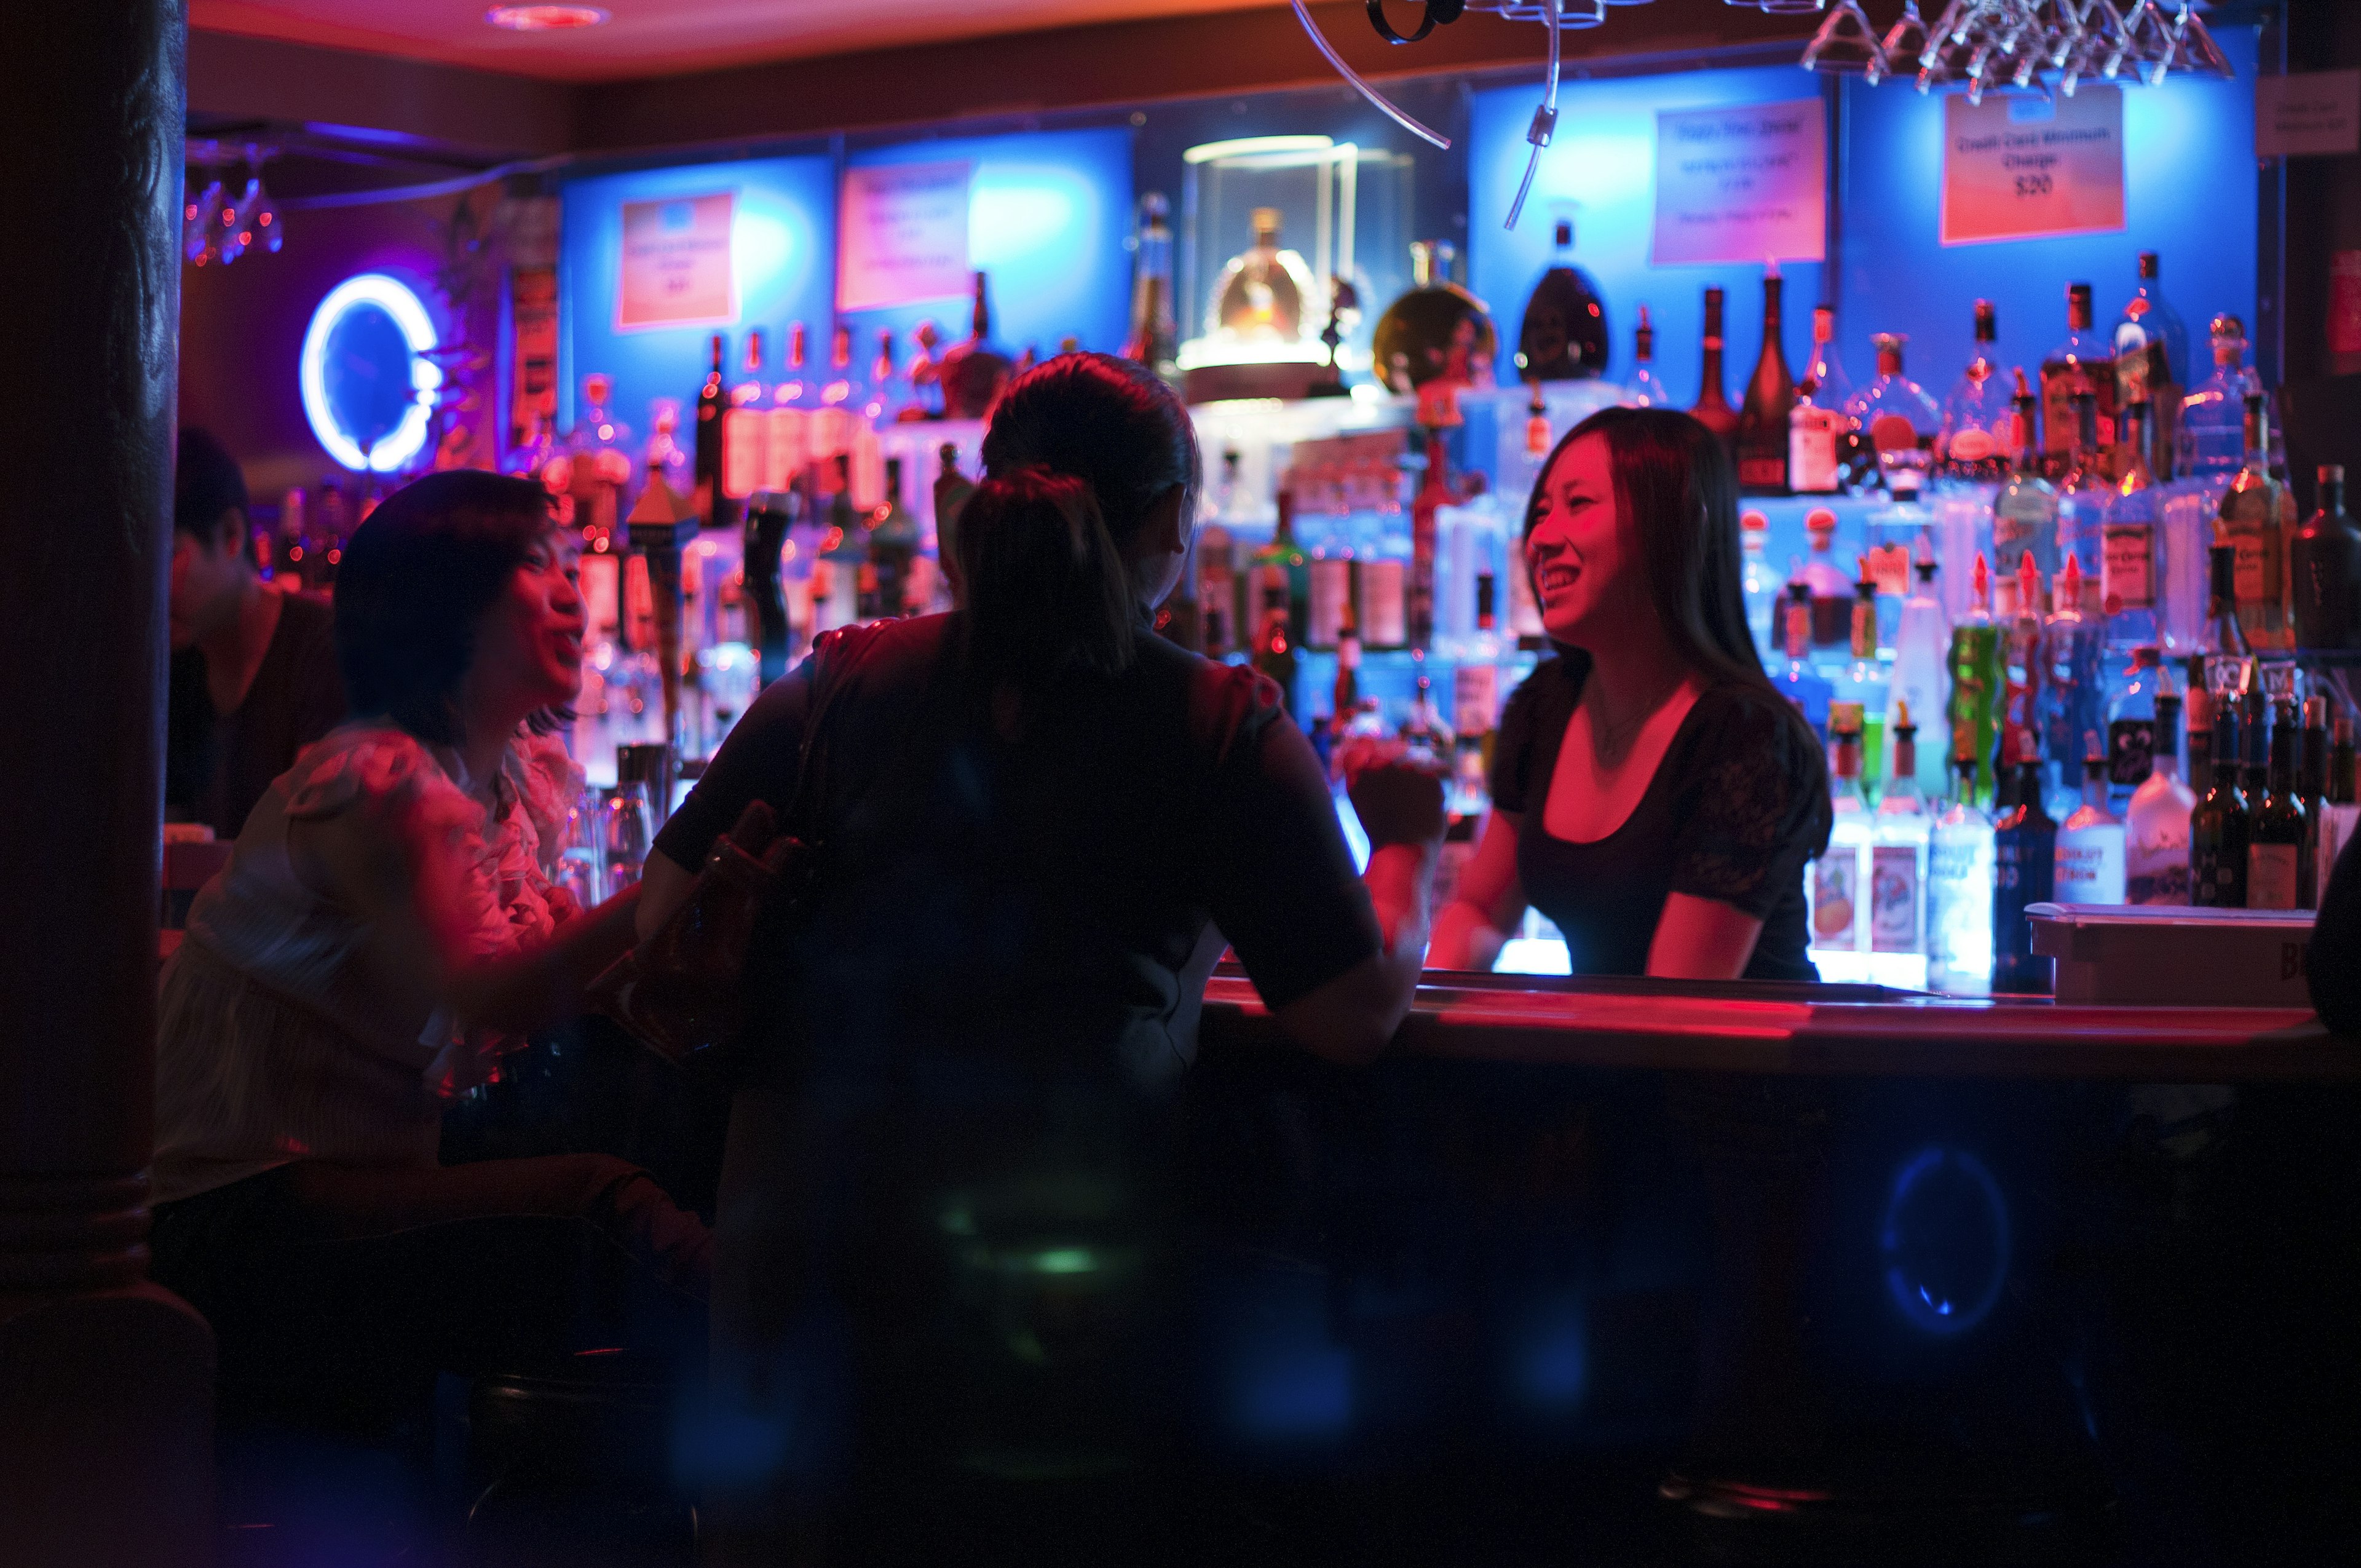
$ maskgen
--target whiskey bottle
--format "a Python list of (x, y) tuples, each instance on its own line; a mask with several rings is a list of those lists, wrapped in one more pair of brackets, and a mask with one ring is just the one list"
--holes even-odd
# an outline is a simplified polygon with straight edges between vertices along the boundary
[(2289, 610), (2288, 547), (2294, 530), (2292, 500), (2270, 466), (2268, 411), (2263, 393), (2246, 395), (2245, 422), (2246, 461), (2221, 498), (2213, 543), (2232, 547), (2235, 560), (2234, 589), (2236, 616), (2247, 643), (2255, 649), (2272, 650), (2292, 647), (2293, 637)]
[(1168, 380), (1176, 375), (1177, 326), (1173, 304), (1173, 236), (1169, 225), (1170, 203), (1162, 193), (1150, 192), (1140, 199), (1131, 324), (1122, 356), (1147, 365)]
[(2345, 471), (2341, 465), (2323, 465), (2318, 470), (2320, 508), (2294, 536), (2290, 550), (2295, 645), (2305, 650), (2345, 650), (2361, 644), (2361, 534), (2345, 510)]
[(1784, 358), (1780, 338), (1784, 282), (1774, 263), (1766, 269), (1763, 280), (1763, 339), (1758, 361), (1750, 378), (1735, 431), (1739, 483), (1745, 493), (1776, 495), (1788, 493), (1789, 416), (1795, 400), (1795, 385)]
[(2115, 443), (2116, 379), (2112, 347), (2093, 331), (2092, 289), (2086, 282), (2069, 286), (2069, 334), (2045, 356), (2040, 371), (2040, 398), (2048, 439), (2044, 449), (2046, 471), (2051, 477), (2062, 473), (2070, 457), (2074, 432), (2072, 397), (2078, 391), (2090, 390), (2097, 400), (2099, 445), (2106, 449)]
[(1701, 343), (1701, 384), (1697, 400), (1688, 411), (1729, 446), (1736, 438), (1739, 416), (1727, 401), (1723, 372), (1724, 291), (1717, 286), (1704, 290), (1704, 329)]

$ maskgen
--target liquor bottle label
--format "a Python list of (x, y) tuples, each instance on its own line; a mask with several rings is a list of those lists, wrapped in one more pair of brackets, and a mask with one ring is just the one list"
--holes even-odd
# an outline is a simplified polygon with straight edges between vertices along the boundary
[(2061, 833), (2055, 851), (2053, 882), (2054, 896), (2060, 903), (2109, 905), (2122, 905), (2127, 900), (2122, 839), (2116, 828), (2093, 828), (2077, 831), (2072, 837)]
[(1912, 569), (1909, 546), (1895, 543), (1870, 548), (1865, 557), (1869, 575), (1879, 595), (1904, 598), (1908, 597)]
[(2242, 530), (2232, 536), (2235, 554), (2234, 594), (2240, 609), (2275, 607), (2279, 600), (2278, 586), (2280, 576), (2278, 543), (2267, 528), (2261, 531)]
[(1352, 564), (1345, 559), (1316, 558), (1309, 563), (1309, 604), (1306, 640), (1310, 647), (1333, 648), (1338, 641), (1350, 601)]
[(1499, 714), (1498, 689), (1498, 667), (1490, 663), (1478, 662), (1457, 664), (1454, 672), (1452, 726), (1460, 735), (1487, 733), (1496, 727)]
[(2187, 905), (2190, 902), (2191, 866), (2186, 843), (2172, 842), (2150, 848), (2133, 843), (2127, 850), (2125, 903), (2136, 905)]
[(1365, 647), (1397, 648), (1408, 642), (1405, 565), (1399, 559), (1383, 557), (1363, 562), (1360, 575), (1361, 600), (1359, 619)]
[(2194, 906), (2235, 908), (2246, 906), (2246, 856), (2242, 849), (2209, 846), (2191, 850), (2190, 900)]
[(2056, 518), (2055, 498), (2045, 490), (2028, 484), (2004, 490), (1995, 503), (1993, 523), (1993, 571), (1996, 579), (2014, 576), (2024, 555), (2037, 546), (2044, 532), (2054, 532)]
[(1871, 896), (1872, 947), (1877, 952), (1921, 952), (1918, 850), (1912, 845), (1881, 845), (1873, 848)]
[(1784, 454), (1742, 453), (1738, 463), (1739, 477), (1741, 486), (1751, 489), (1774, 489), (1784, 488), (1787, 483), (1787, 461)]
[(1838, 425), (1840, 416), (1831, 410), (1824, 411), (1810, 405), (1799, 405), (1791, 417), (1788, 462), (1791, 488), (1798, 493), (1833, 493), (1839, 488), (1838, 459)]
[(1858, 854), (1850, 847), (1833, 847), (1812, 864), (1812, 946), (1848, 951), (1856, 949)]
[(730, 499), (745, 499), (761, 488), (768, 452), (768, 431), (763, 412), (750, 409), (731, 408), (722, 417), (722, 491)]
[(2147, 609), (2154, 608), (2155, 587), (2153, 566), (2154, 535), (2152, 523), (2139, 522), (2107, 524), (2103, 535), (2103, 589), (2106, 612), (2113, 615), (2126, 609)]
[(2109, 727), (2109, 782), (2114, 788), (2134, 789), (2147, 781), (2153, 772), (2155, 737), (2153, 719), (2129, 718), (2113, 721)]
[(2245, 907), (2252, 909), (2292, 910), (2300, 905), (2300, 847), (2293, 845), (2253, 844), (2248, 847)]

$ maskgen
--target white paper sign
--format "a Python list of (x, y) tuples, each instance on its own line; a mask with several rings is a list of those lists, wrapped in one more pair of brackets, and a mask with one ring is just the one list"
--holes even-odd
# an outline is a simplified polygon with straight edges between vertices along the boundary
[(895, 306), (969, 294), (972, 284), (968, 248), (971, 162), (955, 162), (847, 169), (844, 175), (840, 208), (838, 307), (846, 311)]
[(1817, 261), (1825, 258), (1827, 168), (1826, 104), (1816, 97), (1781, 103), (1658, 113), (1653, 264), (1760, 263), (1767, 259)]
[(2277, 76), (2258, 76), (2256, 81), (2255, 143), (2257, 157), (2344, 155), (2361, 151), (2361, 71), (2342, 71)]
[(2035, 98), (1995, 95), (1976, 105), (1959, 93), (1946, 97), (1941, 243), (1947, 246), (2004, 239), (2122, 230), (2125, 226), (2125, 170), (2121, 89), (2085, 83), (2074, 96), (2058, 98), (2054, 108)]

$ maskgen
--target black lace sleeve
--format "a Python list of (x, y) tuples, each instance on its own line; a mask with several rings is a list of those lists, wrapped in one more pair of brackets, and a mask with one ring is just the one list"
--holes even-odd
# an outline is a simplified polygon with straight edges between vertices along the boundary
[(1831, 822), (1825, 763), (1809, 729), (1783, 711), (1777, 695), (1724, 686), (1704, 694), (1681, 759), (1675, 798), (1680, 827), (1675, 847), (1671, 891), (1726, 903), (1758, 919), (1767, 917), (1780, 898), (1799, 883), (1804, 863), (1825, 850)]
[[(1517, 688), (1506, 704), (1495, 740), (1489, 784), (1492, 805), (1497, 810), (1519, 814), (1539, 806), (1534, 797), (1546, 789), (1547, 779), (1536, 772), (1543, 758), (1554, 757), (1556, 740), (1562, 736), (1579, 694), (1580, 672), (1566, 657), (1543, 661)], [(1587, 672), (1587, 660), (1578, 668)]]

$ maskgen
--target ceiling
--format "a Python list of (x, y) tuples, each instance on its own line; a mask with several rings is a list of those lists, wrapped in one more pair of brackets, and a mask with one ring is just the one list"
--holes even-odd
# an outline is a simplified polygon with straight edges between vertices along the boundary
[(192, 28), (368, 52), (568, 82), (643, 78), (739, 65), (1100, 22), (1261, 7), (1279, 0), (599, 0), (613, 19), (604, 27), (553, 32), (518, 33), (493, 27), (482, 20), (491, 0), (190, 0), (188, 20)]

